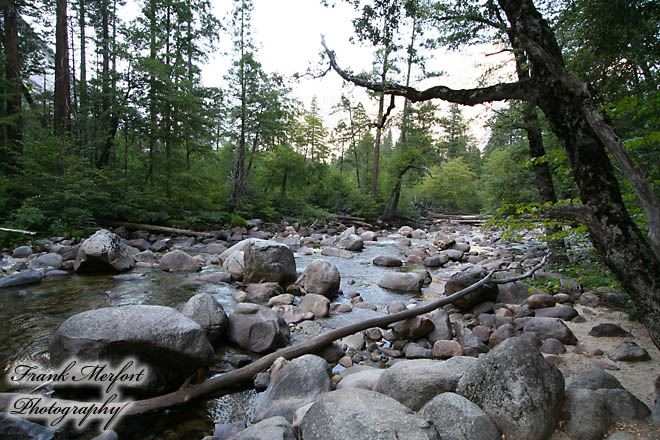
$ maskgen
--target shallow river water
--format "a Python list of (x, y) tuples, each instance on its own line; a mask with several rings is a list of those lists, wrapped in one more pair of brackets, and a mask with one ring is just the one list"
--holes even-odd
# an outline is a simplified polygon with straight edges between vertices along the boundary
[[(0, 346), (0, 363), (3, 367), (0, 391), (14, 391), (7, 382), (6, 376), (12, 362), (29, 359), (47, 362), (49, 341), (54, 331), (70, 316), (88, 310), (104, 307), (132, 304), (164, 305), (174, 307), (186, 301), (196, 293), (205, 292), (212, 294), (223, 306), (228, 315), (236, 305), (231, 295), (237, 288), (233, 285), (217, 285), (198, 281), (199, 273), (167, 273), (157, 269), (136, 268), (130, 273), (143, 275), (139, 280), (121, 281), (109, 275), (95, 276), (71, 275), (47, 278), (39, 285), (21, 288), (5, 289), (0, 293), (0, 337), (4, 343)], [(296, 255), (297, 270), (301, 273), (314, 258), (326, 259), (337, 266), (341, 275), (341, 288), (343, 292), (358, 291), (365, 301), (377, 305), (378, 311), (356, 308), (345, 314), (331, 314), (328, 318), (304, 322), (299, 330), (292, 332), (292, 343), (298, 343), (316, 335), (324, 329), (334, 328), (385, 313), (387, 304), (397, 301), (424, 301), (434, 299), (442, 294), (444, 282), (457, 267), (453, 266), (430, 270), (434, 282), (424, 289), (421, 295), (408, 295), (384, 290), (376, 285), (385, 273), (395, 270), (407, 271), (424, 268), (420, 265), (404, 266), (400, 268), (386, 268), (374, 266), (371, 262), (378, 255), (393, 255), (405, 261), (405, 253), (409, 248), (398, 244), (398, 238), (379, 237), (379, 241), (368, 245), (351, 259), (322, 256), (319, 248), (310, 256)], [(248, 413), (257, 394), (253, 389), (232, 390), (226, 394), (190, 405), (183, 410), (177, 410), (151, 417), (121, 422), (116, 429), (121, 439), (200, 439), (206, 435), (212, 435), (214, 424), (248, 420)], [(218, 266), (206, 266), (200, 274), (221, 270)], [(347, 296), (339, 295), (332, 302), (351, 302)], [(239, 352), (233, 348), (227, 348), (228, 352)]]

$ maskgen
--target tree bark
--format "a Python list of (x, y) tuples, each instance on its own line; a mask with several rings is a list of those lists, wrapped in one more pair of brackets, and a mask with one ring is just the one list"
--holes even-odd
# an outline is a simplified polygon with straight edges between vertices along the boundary
[(7, 121), (6, 126), (6, 147), (3, 154), (2, 163), (6, 174), (17, 173), (18, 159), (22, 153), (23, 130), (22, 107), (22, 84), (20, 76), (20, 59), (18, 33), (18, 10), (15, 0), (5, 0), (3, 7), (5, 60), (6, 64), (7, 94), (5, 102), (5, 108)]
[(56, 9), (56, 44), (55, 67), (55, 93), (54, 116), (54, 133), (57, 135), (67, 135), (70, 131), (70, 87), (68, 49), (67, 20), (67, 0), (57, 0)]

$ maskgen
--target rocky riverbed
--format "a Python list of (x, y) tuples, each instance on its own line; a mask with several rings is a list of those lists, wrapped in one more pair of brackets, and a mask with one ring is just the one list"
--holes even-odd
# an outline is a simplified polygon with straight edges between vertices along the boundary
[[(313, 229), (298, 225), (267, 225), (251, 220), (250, 229), (217, 230), (206, 237), (166, 236), (140, 231), (101, 231), (81, 243), (62, 237), (7, 251), (0, 261), (0, 316), (5, 342), (0, 357), (7, 373), (10, 363), (27, 358), (56, 363), (70, 355), (116, 357), (126, 355), (126, 346), (157, 372), (157, 380), (139, 392), (155, 394), (175, 389), (192, 374), (198, 380), (235, 369), (281, 347), (301, 343), (330, 329), (420, 306), (473, 283), (492, 270), (500, 270), (499, 278), (522, 274), (540, 262), (546, 250), (533, 230), (516, 243), (502, 241), (499, 231), (443, 222), (421, 229), (406, 227), (392, 231), (347, 228), (342, 225)], [(660, 373), (659, 357), (644, 328), (610, 305), (622, 306), (623, 295), (614, 291), (585, 292), (576, 281), (545, 272), (559, 287), (548, 293), (523, 283), (484, 286), (478, 293), (438, 311), (383, 328), (371, 328), (344, 338), (318, 357), (310, 355), (293, 361), (279, 361), (244, 390), (200, 402), (170, 417), (158, 417), (116, 428), (120, 438), (288, 438), (453, 438), (565, 438), (657, 438), (660, 434), (650, 415), (656, 396), (653, 384)], [(108, 334), (116, 335), (119, 321), (122, 351), (112, 354)], [(347, 420), (357, 417), (365, 422), (352, 426)], [(502, 389), (494, 396), (489, 396), (495, 384)], [(5, 381), (2, 391), (16, 391)], [(482, 389), (479, 384), (485, 377), (489, 386)], [(364, 408), (349, 403), (363, 401)], [(449, 417), (446, 408), (457, 408)]]

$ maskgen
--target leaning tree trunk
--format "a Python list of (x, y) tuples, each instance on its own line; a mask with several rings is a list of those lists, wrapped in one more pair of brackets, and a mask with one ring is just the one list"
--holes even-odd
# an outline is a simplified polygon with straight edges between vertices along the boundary
[(545, 114), (553, 131), (560, 140), (567, 154), (580, 195), (583, 206), (575, 210), (572, 217), (586, 225), (592, 242), (637, 307), (641, 321), (648, 330), (653, 343), (660, 348), (660, 263), (652, 248), (628, 214), (622, 199), (618, 183), (611, 163), (607, 155), (607, 146), (603, 140), (608, 134), (596, 130), (611, 128), (604, 123), (600, 124), (591, 119), (603, 119), (592, 113), (593, 104), (587, 85), (571, 74), (565, 69), (560, 50), (551, 30), (535, 8), (531, 0), (498, 0), (506, 13), (513, 30), (528, 54), (536, 92), (536, 102)]

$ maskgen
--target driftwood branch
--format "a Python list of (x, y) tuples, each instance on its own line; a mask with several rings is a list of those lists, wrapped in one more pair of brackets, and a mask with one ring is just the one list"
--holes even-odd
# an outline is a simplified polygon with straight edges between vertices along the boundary
[(113, 227), (121, 227), (132, 230), (143, 230), (160, 233), (169, 234), (176, 234), (199, 237), (214, 237), (213, 234), (206, 232), (199, 232), (190, 230), (174, 228), (159, 226), (135, 223), (123, 222), (105, 221), (106, 224)]
[[(201, 383), (153, 398), (136, 401), (127, 406), (123, 414), (135, 416), (153, 413), (181, 406), (192, 401), (213, 395), (225, 389), (234, 387), (252, 380), (256, 374), (269, 368), (280, 357), (290, 360), (306, 354), (317, 353), (334, 341), (361, 331), (375, 327), (384, 328), (391, 324), (429, 312), (452, 303), (489, 282), (501, 284), (523, 280), (530, 277), (547, 262), (547, 254), (541, 262), (522, 275), (505, 279), (493, 279), (495, 271), (491, 271), (481, 280), (464, 289), (446, 297), (416, 308), (380, 317), (373, 318), (357, 322), (328, 332), (297, 345), (284, 348), (265, 356), (246, 366), (209, 379)], [(11, 401), (24, 397), (35, 397), (28, 394), (6, 393), (0, 393), (0, 411), (8, 411)]]
[(5, 232), (9, 232), (18, 233), (26, 235), (36, 235), (37, 233), (35, 232), (22, 230), (6, 228), (0, 228), (0, 231)]

